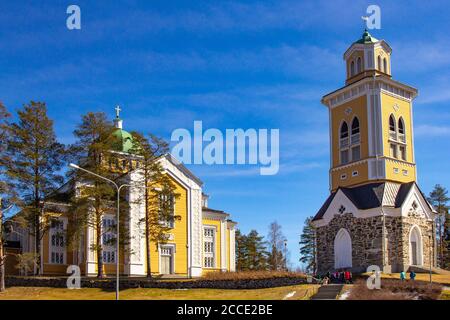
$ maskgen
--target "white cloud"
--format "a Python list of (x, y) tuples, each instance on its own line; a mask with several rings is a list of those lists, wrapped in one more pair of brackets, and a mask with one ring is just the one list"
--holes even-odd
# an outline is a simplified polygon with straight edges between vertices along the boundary
[(434, 137), (449, 136), (450, 134), (450, 126), (445, 126), (425, 125), (420, 125), (415, 128), (415, 135), (418, 137)]

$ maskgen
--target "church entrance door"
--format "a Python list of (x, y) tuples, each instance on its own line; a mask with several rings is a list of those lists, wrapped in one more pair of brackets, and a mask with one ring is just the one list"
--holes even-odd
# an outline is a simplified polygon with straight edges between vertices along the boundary
[(335, 262), (335, 269), (344, 269), (352, 267), (352, 245), (351, 238), (349, 233), (346, 229), (342, 228), (338, 232), (335, 238), (334, 244)]

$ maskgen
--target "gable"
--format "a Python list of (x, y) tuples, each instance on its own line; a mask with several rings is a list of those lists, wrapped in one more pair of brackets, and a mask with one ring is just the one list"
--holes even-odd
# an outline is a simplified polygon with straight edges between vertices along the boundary
[(433, 220), (434, 210), (428, 202), (419, 188), (415, 183), (410, 189), (403, 202), (401, 206), (401, 212), (402, 216), (408, 217), (425, 218), (429, 220)]
[(335, 215), (341, 215), (347, 213), (351, 213), (356, 216), (359, 210), (354, 204), (346, 195), (341, 189), (338, 189), (331, 198), (331, 195), (327, 200), (323, 207), (323, 213), (320, 218), (317, 214), (313, 219), (316, 225), (325, 225), (329, 223), (333, 219)]

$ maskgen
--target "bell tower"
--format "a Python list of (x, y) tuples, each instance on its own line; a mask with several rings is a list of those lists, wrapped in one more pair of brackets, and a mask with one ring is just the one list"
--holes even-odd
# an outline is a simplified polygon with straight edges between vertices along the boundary
[(321, 101), (329, 109), (330, 131), (330, 191), (334, 191), (340, 187), (351, 187), (376, 182), (391, 182), (404, 183), (416, 181), (416, 168), (414, 156), (414, 149), (412, 107), (413, 101), (417, 94), (417, 89), (392, 79), (391, 58), (392, 49), (385, 41), (376, 39), (365, 29), (361, 38), (351, 44), (344, 54), (344, 59), (346, 67), (346, 78), (344, 86), (324, 96)]

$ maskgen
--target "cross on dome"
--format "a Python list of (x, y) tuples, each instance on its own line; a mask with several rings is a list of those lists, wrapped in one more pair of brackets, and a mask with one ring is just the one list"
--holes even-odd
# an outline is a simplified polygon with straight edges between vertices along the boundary
[(115, 109), (116, 113), (116, 118), (119, 118), (120, 114), (120, 110), (121, 112), (122, 110), (118, 104)]

